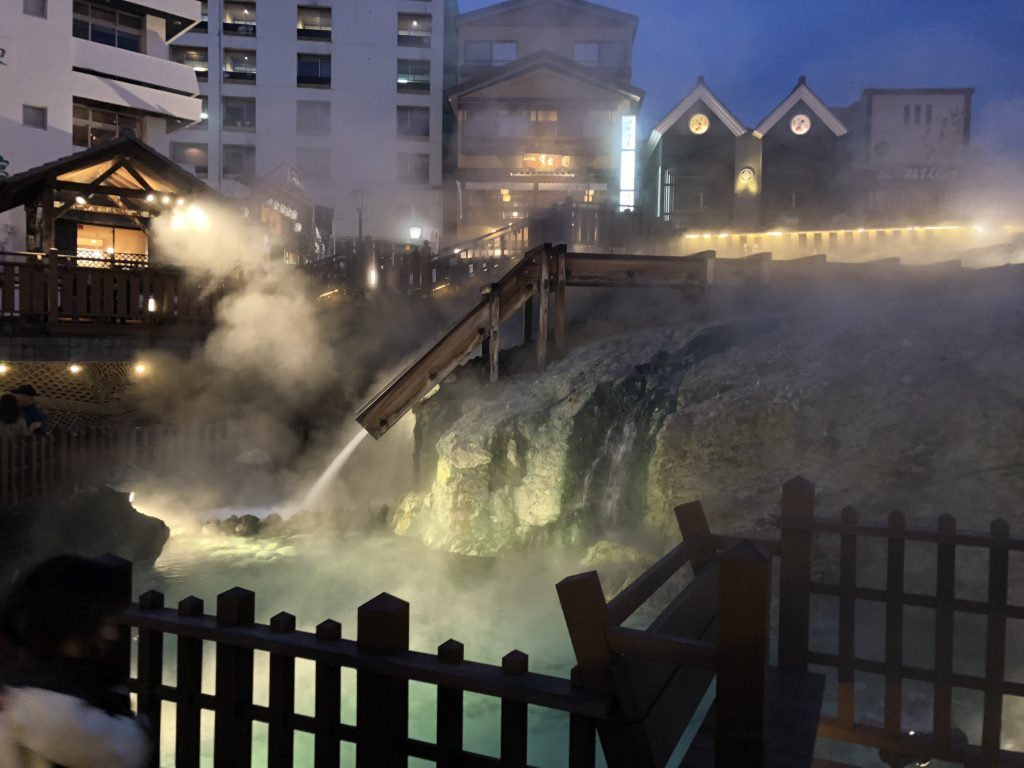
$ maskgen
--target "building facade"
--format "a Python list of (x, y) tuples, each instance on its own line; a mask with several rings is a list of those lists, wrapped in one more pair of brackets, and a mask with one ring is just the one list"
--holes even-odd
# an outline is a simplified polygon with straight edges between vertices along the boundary
[(202, 121), (176, 136), (170, 146), (172, 158), (207, 179), (209, 185), (231, 196), (246, 196), (265, 179), (285, 170), (307, 199), (329, 212), (335, 234), (367, 236), (406, 240), (417, 227), (423, 239), (438, 238), (441, 226), (442, 118), (446, 0), (212, 0), (202, 3), (204, 21), (172, 46), (174, 60), (192, 67), (199, 76), (204, 105)]
[[(0, 179), (125, 135), (133, 135), (163, 152), (168, 152), (169, 134), (182, 126), (199, 120), (201, 109), (194, 70), (169, 60), (169, 45), (184, 30), (199, 21), (200, 4), (195, 0), (150, 0), (90, 2), (65, 0), (8, 0), (0, 33), (0, 144)], [(27, 247), (23, 216), (17, 215), (0, 216), (0, 249), (17, 250)]]
[(636, 118), (644, 93), (631, 84), (633, 48), (638, 17), (581, 0), (510, 0), (458, 16), (458, 84), (447, 91), (448, 104), (456, 119), (454, 162), (447, 191), (447, 227), (460, 241), (476, 237), (561, 202), (602, 203), (632, 209), (635, 203)]
[(852, 215), (877, 221), (928, 221), (950, 214), (946, 207), (949, 196), (965, 179), (967, 154), (970, 142), (973, 88), (951, 88), (947, 89), (866, 89), (858, 101), (841, 112), (852, 133), (842, 150)]

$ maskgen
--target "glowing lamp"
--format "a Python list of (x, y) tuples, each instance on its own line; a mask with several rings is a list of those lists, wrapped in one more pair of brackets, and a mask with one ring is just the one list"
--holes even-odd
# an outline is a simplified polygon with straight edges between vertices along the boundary
[(136, 497), (136, 493), (132, 490), (129, 494), (129, 504), (134, 503)]
[(171, 200), (170, 196), (165, 195), (162, 199), (162, 203), (166, 205), (170, 204)]
[(177, 206), (182, 206), (186, 203), (185, 202), (184, 198), (178, 198), (176, 202)]
[(147, 202), (152, 202), (155, 200), (155, 196), (151, 193), (150, 193), (145, 198)]
[(155, 298), (151, 296), (148, 300), (147, 305), (147, 312), (155, 312), (157, 308), (156, 302)]
[(409, 233), (411, 241), (419, 241), (422, 236), (422, 227), (415, 225), (409, 227)]
[(106, 249), (107, 254), (109, 255), (113, 255), (115, 251), (113, 247), (111, 246)]
[(133, 368), (134, 372), (138, 375), (144, 375), (148, 370), (146, 364), (141, 362), (137, 362)]
[(203, 111), (205, 112), (201, 112), (201, 119), (206, 120), (204, 119), (208, 119), (209, 116), (207, 112)]
[(75, 198), (75, 202), (80, 205), (85, 205), (87, 201), (86, 200), (83, 196), (76, 196)]
[(9, 366), (5, 363), (0, 363), (0, 376), (5, 375), (9, 372)]
[(294, 226), (294, 230), (298, 233), (302, 231), (303, 227), (304, 226), (300, 223), (302, 222), (295, 222)]
[(77, 364), (72, 364), (68, 367), (68, 371), (73, 375), (77, 375), (81, 373), (83, 369), (81, 365)]

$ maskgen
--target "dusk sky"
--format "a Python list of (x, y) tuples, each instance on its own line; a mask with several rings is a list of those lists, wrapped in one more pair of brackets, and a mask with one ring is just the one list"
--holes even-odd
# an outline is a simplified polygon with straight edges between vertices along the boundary
[[(812, 88), (829, 106), (843, 106), (855, 101), (864, 87), (975, 87), (975, 141), (1009, 149), (1017, 145), (1024, 130), (1024, 0), (603, 0), (603, 4), (641, 17), (634, 59), (634, 83), (648, 92), (640, 118), (644, 129), (650, 129), (692, 88), (698, 75), (704, 74), (711, 89), (748, 125), (755, 125), (788, 94), (803, 73)], [(493, 0), (459, 0), (464, 12), (493, 4)]]

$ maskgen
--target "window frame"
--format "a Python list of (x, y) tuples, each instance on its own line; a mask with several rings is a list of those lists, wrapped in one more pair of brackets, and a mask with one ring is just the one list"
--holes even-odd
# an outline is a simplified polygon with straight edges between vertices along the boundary
[[(432, 88), (432, 68), (430, 59), (397, 59), (396, 87), (398, 93), (411, 94), (430, 95)], [(426, 71), (425, 80), (423, 73), (414, 73), (412, 69), (421, 68), (425, 65)], [(408, 72), (403, 72), (403, 65), (418, 65), (410, 68)]]
[[(23, 126), (39, 130), (48, 130), (48, 107), (28, 104), (22, 104), (22, 124)], [(29, 114), (34, 114), (42, 117), (42, 124), (37, 124), (28, 119)], [(35, 111), (34, 113), (29, 110)]]
[[(222, 55), (222, 82), (256, 83), (258, 64), (256, 50), (246, 49), (224, 48)], [(252, 62), (247, 68), (227, 70), (227, 66), (230, 59), (234, 68), (234, 56), (243, 55), (243, 60)]]
[[(296, 101), (296, 118), (295, 127), (297, 135), (319, 136), (330, 135), (331, 129), (331, 118), (332, 114), (331, 101), (309, 99), (311, 100), (301, 99)], [(319, 118), (326, 114), (326, 121), (324, 126), (317, 125), (315, 128), (303, 127), (300, 122), (304, 104), (309, 104), (326, 105), (326, 109), (318, 108), (323, 110), (316, 116)], [(312, 108), (309, 114), (313, 114)]]
[[(73, 0), (72, 15), (72, 36), (78, 38), (120, 49), (138, 53), (145, 53), (145, 36), (146, 29), (145, 16), (121, 10), (101, 7), (87, 0)], [(125, 26), (122, 22), (122, 18), (137, 20), (138, 26)], [(102, 20), (97, 24), (96, 17), (103, 14), (113, 17), (113, 21)], [(122, 45), (122, 36), (126, 37), (126, 42), (134, 39), (134, 45)], [(106, 30), (110, 36), (109, 41), (97, 30)], [(105, 26), (112, 23), (112, 27)], [(88, 10), (84, 13), (83, 8)]]
[[(332, 58), (330, 54), (299, 52), (296, 56), (296, 87), (314, 87), (329, 88), (332, 80)], [(302, 64), (316, 63), (318, 75), (302, 75)], [(327, 76), (323, 74), (325, 61)]]
[[(432, 47), (433, 16), (429, 13), (397, 12), (397, 46), (402, 47), (408, 47), (424, 49), (428, 49)], [(427, 26), (424, 34), (422, 30), (418, 31), (411, 29), (403, 29), (403, 19), (411, 21), (414, 27), (420, 20), (427, 19)]]
[[(204, 46), (194, 46), (173, 45), (169, 46), (172, 60), (183, 65), (190, 66), (194, 71), (198, 81), (203, 82), (208, 81), (209, 75), (209, 48)], [(193, 62), (188, 61), (188, 54), (201, 51), (205, 53), (205, 57), (201, 60), (197, 60)], [(204, 68), (197, 67), (196, 63), (206, 64)]]
[[(192, 167), (196, 176), (200, 178), (206, 178), (209, 174), (209, 144), (205, 142), (181, 142), (173, 141), (169, 143), (169, 156), (172, 161), (178, 164)], [(206, 165), (189, 164), (186, 160), (181, 160), (176, 157), (177, 150), (184, 147), (188, 149), (195, 148), (200, 148), (205, 153), (206, 159)]]
[[(430, 185), (430, 154), (422, 152), (400, 152), (397, 156), (397, 180), (399, 184), (418, 185)], [(425, 170), (425, 173), (420, 172)]]
[[(117, 138), (123, 127), (132, 130), (140, 141), (145, 141), (145, 115), (140, 112), (121, 110), (107, 106), (97, 106), (89, 102), (74, 100), (72, 115), (72, 143), (74, 147), (86, 148)], [(95, 118), (96, 113), (114, 116), (114, 122), (104, 122)], [(78, 141), (75, 135), (84, 128), (87, 133), (85, 144)], [(95, 138), (94, 129), (103, 133), (101, 138)], [(79, 112), (85, 110), (86, 117), (81, 117)], [(125, 122), (131, 123), (125, 126)]]
[[(255, 177), (256, 155), (255, 146), (250, 144), (226, 144), (222, 144), (221, 161), (221, 178), (226, 179), (240, 180)], [(230, 155), (234, 154), (238, 150), (244, 159), (251, 158), (251, 168), (247, 161), (242, 163), (244, 167), (238, 171), (229, 171), (227, 167), (227, 161)]]
[[(415, 105), (396, 105), (396, 136), (401, 139), (408, 140), (429, 141), (431, 134), (431, 108)], [(403, 121), (403, 114), (407, 116), (417, 115), (425, 118), (424, 124), (425, 132), (419, 132), (407, 129), (416, 127), (416, 122), (410, 118)], [(403, 130), (403, 123), (407, 130)]]
[[(331, 41), (333, 29), (333, 19), (332, 8), (327, 6), (305, 5), (298, 5), (297, 10), (297, 39)], [(320, 13), (318, 18), (319, 24), (308, 26), (303, 24), (303, 11)], [(327, 26), (322, 25), (326, 14)]]
[[(256, 99), (253, 97), (244, 97), (228, 95), (223, 95), (221, 102), (221, 125), (225, 130), (243, 132), (254, 132), (256, 129), (256, 121), (257, 117), (256, 106)], [(229, 108), (234, 109), (241, 106), (244, 112), (246, 108), (251, 107), (252, 116), (248, 124), (244, 119), (240, 122), (229, 122), (228, 117)], [(229, 105), (229, 102), (236, 102)]]
[[(23, 0), (22, 9), (23, 15), (33, 16), (32, 17), (45, 19), (48, 18), (48, 0)], [(41, 13), (29, 9), (29, 4), (35, 2), (41, 4)]]
[[(221, 21), (223, 33), (245, 37), (255, 37), (257, 33), (257, 22), (256, 3), (243, 0), (224, 0)], [(234, 11), (237, 6), (245, 15), (251, 9), (252, 13), (248, 20), (228, 20), (229, 8)]]

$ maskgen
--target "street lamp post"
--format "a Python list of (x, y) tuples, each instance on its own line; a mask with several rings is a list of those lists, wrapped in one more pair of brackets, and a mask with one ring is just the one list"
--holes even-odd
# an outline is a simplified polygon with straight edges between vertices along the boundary
[(352, 194), (358, 216), (358, 240), (362, 244), (363, 236), (363, 217), (370, 195), (369, 190), (362, 188), (352, 189)]

